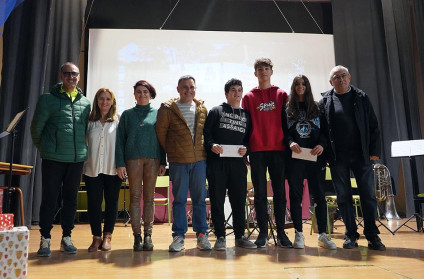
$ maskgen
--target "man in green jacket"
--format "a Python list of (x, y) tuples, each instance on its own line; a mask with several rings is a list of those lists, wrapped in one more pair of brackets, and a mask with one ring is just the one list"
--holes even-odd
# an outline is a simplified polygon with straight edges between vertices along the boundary
[(50, 247), (51, 231), (58, 198), (61, 188), (62, 194), (61, 224), (63, 232), (60, 251), (70, 254), (75, 254), (78, 250), (73, 244), (71, 238), (71, 232), (74, 227), (74, 220), (77, 207), (77, 196), (84, 162), (87, 158), (86, 131), (88, 117), (90, 110), (90, 102), (82, 93), (81, 89), (77, 87), (80, 76), (78, 67), (69, 61), (61, 66), (59, 74), (62, 82), (54, 85), (50, 93), (42, 94), (38, 101), (31, 125), (31, 133), (32, 139), (39, 152), (42, 159), (42, 197), (39, 222), (41, 237), (40, 247), (36, 256), (47, 257), (51, 255)]

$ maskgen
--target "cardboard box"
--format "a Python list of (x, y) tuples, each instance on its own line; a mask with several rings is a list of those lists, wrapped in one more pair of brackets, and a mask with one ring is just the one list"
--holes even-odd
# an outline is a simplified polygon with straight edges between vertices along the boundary
[(9, 230), (11, 230), (14, 226), (14, 221), (13, 214), (0, 214), (0, 231)]
[(19, 279), (27, 277), (28, 255), (29, 232), (27, 227), (23, 226), (24, 227), (14, 227), (13, 229), (5, 231), (0, 231), (0, 278), (19, 278)]

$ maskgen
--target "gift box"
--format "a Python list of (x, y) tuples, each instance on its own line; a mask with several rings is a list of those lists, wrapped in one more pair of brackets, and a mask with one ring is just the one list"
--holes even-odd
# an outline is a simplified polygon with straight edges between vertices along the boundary
[(23, 226), (21, 227), (15, 227), (10, 230), (0, 232), (0, 278), (26, 278), (27, 274), (28, 260), (28, 254), (29, 232), (27, 227)]
[(9, 230), (11, 230), (14, 226), (14, 221), (13, 214), (0, 214), (0, 231)]

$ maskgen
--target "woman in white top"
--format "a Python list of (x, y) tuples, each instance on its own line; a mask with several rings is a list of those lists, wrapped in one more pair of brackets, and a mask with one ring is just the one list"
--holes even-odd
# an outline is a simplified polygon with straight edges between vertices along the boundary
[[(116, 133), (118, 125), (118, 118), (116, 114), (116, 100), (112, 91), (101, 87), (97, 92), (94, 98), (87, 129), (88, 155), (84, 170), (84, 176), (86, 184), (88, 205), (88, 213), (93, 239), (92, 243), (88, 249), (89, 253), (99, 250), (107, 251), (111, 249), (111, 236), (113, 232), (118, 210), (118, 201), (120, 188), (122, 181), (117, 174), (115, 163), (115, 153)], [(103, 240), (101, 227), (103, 195), (105, 202), (105, 209), (103, 235)]]

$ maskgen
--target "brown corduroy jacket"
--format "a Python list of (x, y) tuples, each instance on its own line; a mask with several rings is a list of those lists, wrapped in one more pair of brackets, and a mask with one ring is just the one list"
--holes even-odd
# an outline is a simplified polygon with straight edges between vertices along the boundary
[(179, 98), (174, 98), (162, 103), (157, 115), (156, 131), (159, 142), (167, 154), (167, 158), (168, 162), (187, 163), (193, 163), (207, 159), (204, 147), (203, 129), (207, 114), (207, 110), (202, 101), (195, 99), (192, 100), (196, 103), (195, 122), (195, 132), (194, 141), (193, 141), (190, 130), (186, 121), (176, 103)]

